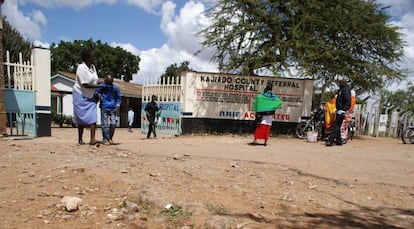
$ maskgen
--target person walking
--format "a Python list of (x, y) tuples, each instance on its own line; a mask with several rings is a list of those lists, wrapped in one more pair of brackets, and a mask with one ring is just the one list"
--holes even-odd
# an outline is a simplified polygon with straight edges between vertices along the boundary
[(116, 125), (117, 123), (116, 116), (119, 110), (121, 103), (121, 98), (120, 91), (119, 87), (113, 84), (113, 79), (112, 75), (106, 75), (102, 84), (104, 87), (96, 90), (96, 97), (100, 100), (101, 118), (101, 126), (104, 145), (108, 145), (113, 144), (113, 138), (115, 131)]
[(131, 132), (132, 132), (132, 125), (134, 121), (134, 112), (132, 107), (130, 107), (128, 113), (128, 131)]
[(95, 136), (96, 129), (97, 115), (97, 100), (95, 96), (95, 89), (104, 87), (104, 85), (98, 85), (98, 77), (96, 69), (93, 63), (95, 59), (94, 51), (90, 48), (85, 48), (81, 53), (81, 63), (77, 66), (76, 75), (76, 81), (73, 87), (73, 109), (74, 113), (73, 118), (73, 123), (77, 125), (78, 131), (78, 145), (82, 145), (86, 143), (83, 142), (83, 134), (85, 126), (90, 128), (90, 139), (89, 144), (94, 145), (98, 143)]
[(281, 107), (281, 102), (280, 98), (275, 95), (272, 91), (272, 84), (268, 83), (263, 93), (257, 96), (254, 104), (254, 108), (256, 112), (256, 127), (254, 135), (254, 140), (250, 145), (256, 145), (258, 139), (264, 139), (264, 146), (266, 146), (269, 137), (270, 131), (272, 124), (272, 117), (276, 110)]
[(156, 132), (156, 128), (155, 124), (156, 114), (160, 109), (156, 102), (157, 101), (157, 97), (154, 95), (152, 95), (151, 100), (145, 107), (144, 109), (146, 113), (146, 117), (147, 117), (149, 123), (149, 127), (147, 135), (147, 139), (149, 139), (151, 137), (151, 133), (153, 133), (155, 139), (157, 137)]
[(339, 90), (337, 94), (336, 103), (336, 114), (335, 121), (333, 127), (333, 129), (326, 143), (326, 146), (332, 146), (334, 143), (335, 140), (336, 145), (342, 145), (343, 143), (341, 133), (341, 126), (347, 112), (350, 107), (351, 103), (351, 93), (349, 88), (345, 80), (340, 80), (339, 83)]

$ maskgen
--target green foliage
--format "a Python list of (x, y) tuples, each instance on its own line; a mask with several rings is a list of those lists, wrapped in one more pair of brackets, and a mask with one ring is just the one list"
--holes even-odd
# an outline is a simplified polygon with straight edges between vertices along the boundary
[(80, 54), (84, 47), (92, 47), (95, 52), (95, 65), (97, 69), (99, 78), (107, 74), (112, 74), (116, 78), (120, 79), (123, 77), (124, 81), (128, 82), (132, 79), (132, 75), (139, 71), (139, 64), (140, 58), (125, 50), (119, 47), (112, 47), (106, 43), (103, 43), (99, 40), (95, 42), (91, 40), (76, 40), (72, 42), (68, 42), (62, 41), (58, 44), (52, 44), (50, 48), (51, 52), (52, 64), (51, 68), (52, 74), (56, 74), (59, 71), (65, 71), (75, 73), (77, 64), (80, 63)]
[[(163, 73), (160, 77), (161, 83), (164, 84), (164, 83), (171, 84), (177, 84), (177, 78), (180, 78), (181, 76), (181, 72), (186, 71), (193, 71), (191, 70), (193, 69), (189, 68), (190, 62), (188, 61), (184, 61), (178, 67), (176, 63), (175, 63), (166, 68), (165, 73)], [(167, 83), (167, 79), (171, 81)], [(173, 79), (173, 83), (172, 81)]]
[(208, 211), (214, 214), (219, 215), (225, 214), (228, 213), (228, 209), (227, 209), (224, 207), (220, 206), (216, 206), (208, 204), (207, 203), (206, 207)]
[(409, 82), (407, 89), (405, 90), (398, 90), (394, 92), (386, 91), (388, 90), (383, 90), (381, 94), (382, 98), (382, 106), (383, 108), (387, 107), (394, 106), (393, 109), (398, 109), (402, 112), (404, 112), (409, 111), (414, 112), (414, 84), (410, 83)]
[(189, 219), (189, 215), (183, 211), (182, 207), (176, 205), (172, 205), (172, 207), (168, 209), (164, 209), (161, 213), (168, 221), (177, 221), (181, 222), (185, 220)]
[(19, 52), (20, 54), (21, 52), (23, 61), (27, 61), (30, 60), (31, 54), (31, 49), (33, 48), (33, 44), (23, 37), (17, 30), (12, 27), (6, 19), (7, 18), (3, 17), (3, 37), (2, 41), (3, 43), (4, 57), (4, 61), (6, 61), (6, 52), (4, 51), (9, 51), (10, 55), (10, 61), (13, 63), (19, 62)]
[(166, 209), (158, 210), (154, 205), (153, 207), (153, 203), (147, 201), (143, 201), (142, 199), (134, 197), (125, 197), (122, 202), (121, 201), (119, 208), (123, 208), (127, 207), (127, 201), (130, 201), (134, 203), (138, 204), (139, 208), (140, 215), (145, 215), (143, 214), (153, 217), (157, 217), (159, 216), (166, 219), (168, 221), (174, 225), (183, 225), (185, 221), (189, 219), (190, 217), (188, 213), (184, 212), (181, 206), (176, 205), (172, 205), (170, 208)]
[(70, 115), (64, 115), (53, 112), (51, 114), (52, 120), (54, 123), (60, 125), (60, 123), (70, 125), (72, 125), (73, 121), (73, 117)]
[(251, 75), (260, 70), (269, 70), (277, 75), (282, 71), (288, 71), (292, 68), (298, 69), (302, 75), (310, 76), (328, 86), (339, 77), (345, 77), (349, 82), (351, 87), (360, 93), (381, 88), (388, 80), (399, 80), (404, 78), (404, 72), (395, 64), (402, 59), (404, 43), (398, 30), (400, 28), (386, 23), (389, 17), (375, 1), (355, 0), (340, 1), (336, 0), (312, 0), (308, 1), (296, 0), (218, 0), (217, 4), (209, 11), (212, 21), (211, 25), (199, 33), (206, 38), (202, 44), (204, 48), (212, 48), (214, 52), (213, 60), (217, 62), (221, 71)]

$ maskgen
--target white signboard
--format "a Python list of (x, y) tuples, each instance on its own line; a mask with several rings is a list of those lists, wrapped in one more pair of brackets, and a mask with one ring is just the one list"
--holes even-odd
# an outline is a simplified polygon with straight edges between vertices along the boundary
[(392, 128), (396, 128), (398, 124), (399, 112), (395, 111), (393, 111), (391, 115), (391, 122), (390, 127)]
[(388, 118), (388, 115), (386, 114), (381, 114), (379, 118), (379, 127), (378, 131), (380, 132), (384, 132), (386, 131), (386, 127)]
[(182, 111), (183, 117), (193, 117), (204, 118), (225, 119), (254, 120), (253, 104), (257, 95), (262, 93), (268, 82), (272, 83), (274, 93), (282, 99), (282, 108), (277, 110), (274, 116), (274, 121), (287, 122), (299, 122), (301, 117), (310, 115), (313, 91), (313, 80), (309, 80), (286, 78), (262, 76), (248, 76), (214, 73), (188, 72), (182, 72), (182, 91), (183, 89)]

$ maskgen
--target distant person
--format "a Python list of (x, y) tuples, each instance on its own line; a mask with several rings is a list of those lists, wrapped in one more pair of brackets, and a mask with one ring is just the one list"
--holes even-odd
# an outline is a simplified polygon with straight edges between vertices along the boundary
[(132, 107), (130, 107), (128, 113), (128, 131), (131, 132), (132, 132), (132, 125), (134, 121), (134, 112)]
[(156, 114), (160, 109), (156, 102), (157, 101), (157, 97), (154, 95), (152, 95), (151, 100), (145, 107), (144, 109), (146, 113), (146, 117), (147, 117), (149, 123), (149, 127), (147, 135), (147, 139), (150, 139), (151, 135), (152, 132), (155, 139), (156, 138), (157, 138), (156, 132), (156, 128), (155, 124)]
[(345, 115), (345, 117), (341, 126), (341, 135), (343, 143), (344, 144), (346, 144), (348, 136), (348, 123), (352, 120), (353, 112), (354, 107), (356, 103), (356, 94), (354, 90), (351, 90), (351, 102), (350, 106)]
[(324, 103), (324, 108), (325, 116), (324, 114), (325, 120), (325, 127), (326, 129), (330, 129), (334, 124), (336, 113), (336, 92), (331, 92), (330, 95), (330, 99)]
[(95, 89), (105, 87), (102, 85), (98, 85), (98, 77), (96, 69), (94, 65), (95, 56), (93, 50), (89, 48), (85, 48), (81, 53), (81, 59), (82, 63), (79, 64), (76, 71), (76, 81), (73, 87), (73, 105), (74, 111), (73, 122), (77, 125), (78, 129), (78, 144), (81, 145), (85, 144), (83, 141), (83, 134), (85, 126), (90, 128), (90, 139), (89, 144), (94, 145), (99, 142), (95, 137), (97, 117), (97, 100), (95, 96)]
[(334, 124), (333, 129), (326, 143), (326, 146), (332, 146), (334, 143), (335, 140), (336, 145), (342, 145), (343, 143), (341, 133), (341, 126), (345, 117), (346, 114), (351, 104), (351, 93), (346, 81), (340, 79), (339, 84), (339, 89), (337, 94), (336, 103), (336, 115)]
[(254, 135), (254, 141), (250, 144), (256, 145), (258, 139), (264, 139), (264, 146), (266, 146), (269, 137), (270, 131), (272, 124), (272, 117), (277, 109), (281, 107), (281, 102), (280, 98), (275, 95), (272, 91), (272, 84), (268, 83), (262, 94), (257, 95), (254, 105), (254, 107), (256, 114), (256, 127)]
[(116, 116), (119, 111), (121, 103), (121, 96), (119, 87), (113, 84), (113, 77), (110, 75), (106, 75), (102, 84), (104, 87), (96, 90), (96, 97), (100, 100), (101, 116), (101, 127), (102, 131), (103, 141), (105, 145), (109, 145), (113, 144), (113, 138), (115, 131), (116, 125), (117, 123)]

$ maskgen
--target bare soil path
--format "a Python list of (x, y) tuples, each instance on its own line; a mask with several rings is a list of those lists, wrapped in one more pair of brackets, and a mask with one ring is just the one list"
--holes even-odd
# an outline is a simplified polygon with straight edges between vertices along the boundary
[[(398, 139), (359, 136), (351, 142), (342, 146), (325, 147), (323, 143), (311, 143), (286, 136), (275, 136), (270, 139), (267, 146), (249, 146), (253, 136), (226, 135), (220, 136), (161, 136), (157, 139), (148, 140), (138, 129), (131, 133), (124, 129), (116, 129), (116, 145), (95, 147), (87, 145), (76, 146), (76, 129), (66, 128), (52, 128), (52, 136), (25, 140), (6, 138), (0, 139), (0, 228), (223, 228), (414, 228), (414, 145), (405, 145)], [(82, 199), (76, 210), (68, 211), (62, 199), (65, 195)]]

